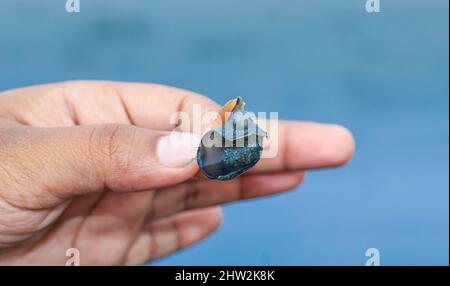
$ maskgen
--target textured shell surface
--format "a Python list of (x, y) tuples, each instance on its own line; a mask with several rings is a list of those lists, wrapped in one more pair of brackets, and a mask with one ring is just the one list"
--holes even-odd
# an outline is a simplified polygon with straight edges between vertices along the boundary
[(256, 122), (256, 118), (253, 113), (242, 110), (234, 110), (225, 124), (204, 134), (197, 152), (197, 161), (202, 172), (210, 179), (225, 180), (230, 180), (246, 172), (260, 160), (263, 147), (263, 140), (266, 136), (266, 132), (259, 127)]
[(266, 136), (266, 132), (257, 125), (256, 121), (256, 117), (254, 113), (243, 110), (239, 110), (232, 112), (230, 119), (226, 123), (220, 127), (216, 129), (218, 133), (222, 135), (226, 140), (231, 140), (238, 139), (242, 138), (246, 136), (257, 135), (264, 137)]

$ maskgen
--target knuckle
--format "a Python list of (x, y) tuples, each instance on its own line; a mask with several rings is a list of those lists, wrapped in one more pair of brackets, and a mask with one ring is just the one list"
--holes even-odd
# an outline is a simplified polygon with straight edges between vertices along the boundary
[(130, 164), (130, 154), (134, 144), (134, 140), (136, 133), (136, 128), (128, 125), (120, 124), (110, 124), (100, 127), (96, 127), (91, 133), (89, 142), (91, 153), (95, 152), (99, 155), (102, 162), (107, 164), (106, 169), (111, 172), (127, 172)]

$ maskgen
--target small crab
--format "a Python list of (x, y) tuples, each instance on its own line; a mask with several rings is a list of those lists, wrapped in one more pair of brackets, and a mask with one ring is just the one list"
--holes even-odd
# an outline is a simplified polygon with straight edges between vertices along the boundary
[(219, 116), (212, 126), (211, 130), (204, 134), (197, 152), (197, 162), (202, 172), (210, 179), (225, 180), (230, 180), (246, 172), (260, 160), (263, 148), (263, 139), (267, 136), (266, 132), (259, 127), (256, 122), (256, 116), (251, 112), (244, 111), (245, 103), (240, 96), (227, 102), (222, 109), (218, 112)]

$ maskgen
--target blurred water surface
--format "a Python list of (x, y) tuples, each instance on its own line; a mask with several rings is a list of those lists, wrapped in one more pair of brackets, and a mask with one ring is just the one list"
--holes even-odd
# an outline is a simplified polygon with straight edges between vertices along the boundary
[(0, 5), (0, 89), (72, 79), (104, 79), (163, 83), (197, 91), (222, 102), (232, 97), (243, 96), (253, 111), (279, 111), (282, 118), (340, 123), (351, 129), (357, 141), (357, 151), (351, 164), (342, 169), (311, 172), (300, 190), (263, 200), (245, 202), (225, 207), (225, 222), (222, 228), (205, 242), (156, 263), (161, 265), (204, 264), (361, 265), (365, 263), (365, 249), (372, 247), (379, 248), (383, 265), (449, 264), (449, 173), (448, 1), (381, 0), (382, 13), (366, 14), (364, 0), (339, 1), (263, 0), (159, 0), (145, 1), (81, 0), (81, 13), (68, 15), (64, 10), (65, 0), (1, 0)]

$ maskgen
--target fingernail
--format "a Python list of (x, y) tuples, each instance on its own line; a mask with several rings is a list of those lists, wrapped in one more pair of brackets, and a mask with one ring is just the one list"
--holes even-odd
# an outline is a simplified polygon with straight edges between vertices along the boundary
[(184, 167), (193, 161), (196, 157), (198, 147), (201, 139), (201, 135), (197, 134), (182, 132), (172, 132), (168, 135), (164, 136), (159, 139), (157, 147), (157, 154), (159, 162), (167, 167), (176, 168)]

